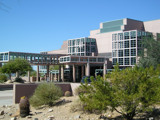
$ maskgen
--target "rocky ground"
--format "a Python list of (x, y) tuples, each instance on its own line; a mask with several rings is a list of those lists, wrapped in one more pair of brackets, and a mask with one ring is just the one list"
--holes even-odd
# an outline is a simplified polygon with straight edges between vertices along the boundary
[[(100, 114), (88, 114), (81, 111), (77, 111), (75, 107), (76, 107), (75, 104), (78, 98), (79, 97), (75, 97), (71, 96), (73, 97), (62, 97), (61, 100), (61, 104), (51, 107), (43, 106), (43, 107), (39, 109), (34, 109), (36, 108), (31, 107), (31, 115), (30, 115), (25, 118), (21, 118), (19, 115), (19, 113), (18, 104), (15, 105), (5, 106), (0, 107), (0, 119), (7, 120), (77, 120), (75, 119), (82, 120), (98, 120), (100, 116)], [(108, 116), (111, 116), (111, 114), (108, 114)]]

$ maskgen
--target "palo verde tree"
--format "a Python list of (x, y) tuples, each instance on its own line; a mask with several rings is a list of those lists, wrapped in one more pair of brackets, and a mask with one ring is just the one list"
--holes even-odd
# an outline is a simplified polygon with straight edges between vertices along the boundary
[(94, 79), (89, 86), (87, 83), (81, 85), (81, 88), (85, 90), (85, 92), (84, 92), (79, 95), (80, 99), (84, 105), (84, 109), (91, 111), (97, 110), (101, 111), (109, 109), (110, 110), (114, 110), (121, 114), (122, 116), (128, 120), (133, 120), (133, 117), (139, 113), (142, 112), (148, 111), (153, 106), (151, 105), (158, 104), (160, 101), (160, 77), (159, 79), (160, 73), (160, 66), (158, 66), (155, 70), (153, 67), (145, 68), (140, 68), (136, 66), (133, 68), (128, 68), (123, 70), (119, 70), (118, 66), (116, 66), (114, 71), (110, 74), (108, 75), (106, 80), (103, 80), (105, 79), (99, 77), (96, 81)]
[(17, 59), (9, 61), (9, 62), (2, 66), (0, 70), (2, 73), (6, 73), (10, 75), (12, 73), (17, 73), (18, 74), (17, 76), (18, 78), (20, 73), (20, 75), (26, 72), (27, 71), (31, 71), (32, 69), (31, 65), (29, 64), (27, 60), (17, 58)]

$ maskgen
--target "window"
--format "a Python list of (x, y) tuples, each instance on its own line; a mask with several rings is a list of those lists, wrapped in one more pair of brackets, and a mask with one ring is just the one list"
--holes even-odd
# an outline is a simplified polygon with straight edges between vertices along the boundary
[(123, 33), (118, 33), (118, 40), (123, 40)]
[(117, 58), (113, 58), (113, 65), (116, 65), (117, 61)]
[(125, 56), (129, 56), (129, 49), (125, 49)]
[(136, 37), (136, 31), (131, 31), (130, 33), (131, 39), (137, 38)]
[(124, 48), (129, 48), (129, 41), (124, 41)]
[(112, 37), (112, 41), (116, 41), (117, 39), (117, 34), (113, 34)]
[(96, 40), (95, 39), (91, 39), (91, 45), (96, 45)]
[(98, 62), (104, 62), (104, 58), (98, 58)]
[(113, 57), (117, 57), (117, 50), (113, 50), (112, 55)]
[(129, 65), (129, 58), (125, 58), (125, 65)]
[(123, 65), (123, 58), (119, 58), (119, 65)]
[(117, 42), (113, 42), (112, 45), (112, 49), (117, 49)]
[(131, 40), (131, 47), (136, 47), (136, 40)]
[(135, 65), (136, 63), (136, 59), (137, 58), (133, 57), (131, 59), (131, 65)]
[(118, 48), (123, 48), (123, 41), (119, 41), (121, 42), (118, 42)]
[(91, 52), (95, 52), (95, 46), (91, 46)]
[(123, 57), (123, 50), (118, 50), (118, 57)]
[(136, 49), (131, 49), (131, 56), (136, 56)]
[(125, 32), (124, 34), (124, 38), (127, 39), (129, 39), (129, 32)]

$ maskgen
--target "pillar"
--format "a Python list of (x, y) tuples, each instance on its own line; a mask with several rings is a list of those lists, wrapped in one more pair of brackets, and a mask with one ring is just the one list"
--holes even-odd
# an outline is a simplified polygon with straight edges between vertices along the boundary
[(61, 74), (62, 80), (64, 83), (64, 64), (61, 68)]
[(73, 82), (76, 82), (75, 69), (75, 65), (73, 63)]
[(28, 71), (28, 82), (30, 82), (30, 71)]
[(84, 66), (82, 64), (81, 69), (81, 75), (82, 73), (81, 77), (85, 76), (84, 75), (85, 70), (84, 72)]
[(47, 79), (47, 83), (48, 82), (50, 81), (49, 72), (49, 65), (47, 65), (47, 77), (46, 75)]
[(106, 72), (107, 68), (107, 60), (106, 60), (103, 65), (103, 78), (105, 79)]
[(61, 66), (59, 64), (59, 83), (61, 80)]
[(38, 83), (39, 79), (39, 65), (37, 65), (37, 75), (36, 80)]
[(90, 63), (88, 61), (87, 64), (85, 66), (86, 71), (85, 74), (86, 76), (90, 76)]

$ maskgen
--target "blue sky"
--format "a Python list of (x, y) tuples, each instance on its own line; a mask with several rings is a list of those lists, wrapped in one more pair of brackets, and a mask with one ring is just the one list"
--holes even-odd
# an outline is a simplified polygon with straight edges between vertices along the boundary
[(102, 22), (124, 18), (130, 18), (145, 21), (160, 19), (160, 0), (0, 0), (0, 52), (8, 51), (27, 52), (31, 52), (38, 53), (42, 51), (48, 51), (55, 50), (60, 48), (64, 40), (72, 39), (74, 38), (85, 37), (89, 36), (89, 30), (99, 29), (99, 23)]

